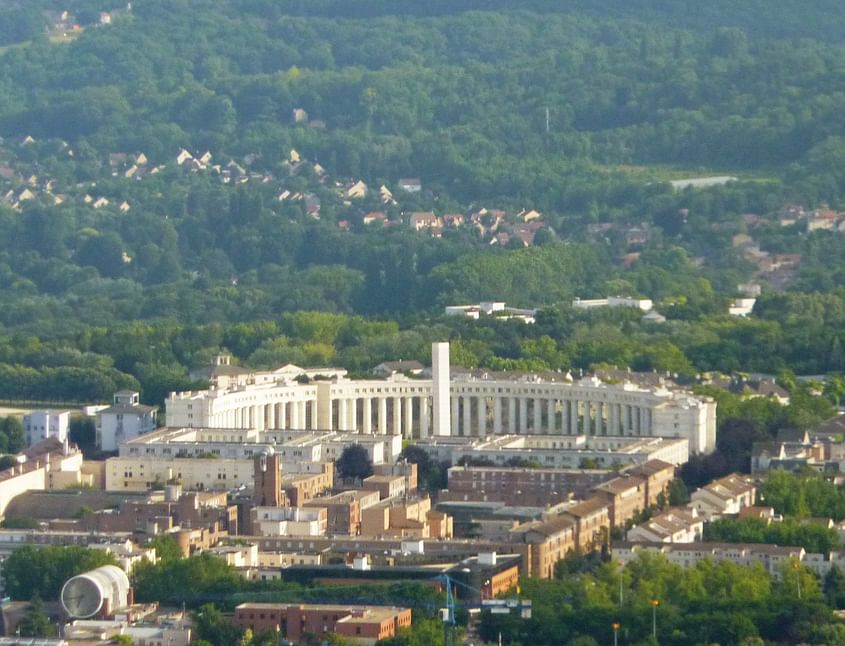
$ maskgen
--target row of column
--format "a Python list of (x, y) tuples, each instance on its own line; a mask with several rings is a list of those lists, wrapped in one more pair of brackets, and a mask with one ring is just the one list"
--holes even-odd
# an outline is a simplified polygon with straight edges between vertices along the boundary
[[(451, 430), (453, 435), (468, 436), (485, 436), (490, 430), (496, 434), (624, 435), (651, 435), (652, 411), (648, 408), (624, 404), (549, 398), (529, 398), (509, 396), (453, 395), (451, 399)], [(332, 401), (331, 428), (322, 429), (318, 427), (317, 401), (299, 401), (241, 407), (215, 416), (211, 424), (220, 427), (266, 430), (286, 429), (295, 430), (327, 430), (377, 432), (381, 434), (400, 434), (408, 438), (427, 438), (431, 433), (431, 398), (426, 396), (384, 396), (372, 398), (339, 398)]]
[(471, 436), (485, 436), (492, 426), (493, 434), (508, 434), (619, 435), (650, 435), (652, 426), (652, 412), (649, 408), (624, 404), (551, 398), (493, 397), (474, 395), (460, 395), (451, 397), (452, 435)]
[(317, 410), (317, 401), (294, 401), (270, 404), (245, 406), (215, 415), (211, 421), (211, 426), (228, 428), (269, 430), (285, 429), (296, 430), (311, 430), (316, 429)]

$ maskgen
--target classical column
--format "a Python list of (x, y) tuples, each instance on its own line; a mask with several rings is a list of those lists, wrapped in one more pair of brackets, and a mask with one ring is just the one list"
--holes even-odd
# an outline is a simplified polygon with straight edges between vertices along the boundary
[(460, 399), (458, 395), (451, 395), (451, 431), (453, 435), (457, 436), (461, 434), (460, 429)]
[(516, 419), (517, 403), (517, 399), (514, 397), (510, 397), (508, 401), (508, 434), (515, 434), (518, 432)]
[(532, 404), (533, 412), (533, 431), (536, 435), (542, 432), (542, 404), (540, 399), (534, 399)]
[(291, 407), (291, 428), (294, 430), (301, 430), (300, 411), (299, 402), (292, 402)]
[(547, 432), (550, 434), (555, 434), (557, 430), (556, 417), (556, 403), (555, 399), (551, 398), (547, 401)]
[(593, 430), (592, 403), (588, 399), (582, 403), (583, 409), (583, 431), (585, 436), (591, 436), (594, 434)]
[(578, 420), (578, 404), (577, 400), (569, 400), (569, 433), (572, 435), (579, 435)]
[(388, 429), (387, 416), (387, 397), (378, 397), (378, 434), (386, 434)]
[(369, 397), (365, 397), (363, 400), (363, 418), (362, 431), (366, 433), (372, 432), (372, 399)]
[(318, 421), (319, 417), (319, 404), (318, 400), (313, 400), (307, 403), (310, 408), (310, 430), (319, 430), (319, 425)]
[(471, 422), (472, 406), (472, 397), (464, 395), (463, 399), (463, 427), (462, 431), (464, 435), (469, 436), (473, 435)]
[(596, 435), (607, 435), (604, 426), (604, 404), (601, 402), (596, 402)]
[(413, 437), (413, 397), (405, 397), (404, 404), (404, 413), (403, 436), (404, 437), (409, 439)]
[(487, 406), (486, 397), (483, 395), (477, 398), (477, 415), (478, 433), (479, 437), (485, 437), (487, 434)]
[(272, 403), (265, 406), (266, 425), (265, 428), (268, 429), (276, 429), (275, 410), (275, 403)]
[(523, 397), (519, 399), (519, 427), (520, 433), (526, 433), (528, 429), (528, 402), (527, 398)]
[(422, 396), (419, 401), (419, 435), (420, 439), (424, 439), (430, 436), (430, 411), (429, 413), (430, 402), (428, 396)]
[(628, 404), (624, 404), (622, 412), (623, 412), (623, 434), (629, 434), (631, 430), (631, 406)]
[(347, 430), (348, 408), (347, 400), (344, 398), (337, 399), (337, 417), (336, 422), (332, 428), (340, 431)]
[(401, 434), (401, 398), (397, 396), (392, 398), (393, 409), (392, 416), (392, 434)]
[(357, 417), (358, 413), (357, 398), (353, 398), (349, 400), (347, 407), (347, 411), (348, 415), (347, 420), (347, 428), (352, 431), (358, 431)]
[(494, 399), (494, 427), (493, 431), (495, 435), (502, 435), (502, 399), (497, 396)]

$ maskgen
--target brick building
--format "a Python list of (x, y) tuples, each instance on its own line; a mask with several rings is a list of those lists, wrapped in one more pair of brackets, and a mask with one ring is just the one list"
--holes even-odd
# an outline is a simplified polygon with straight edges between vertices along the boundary
[(154, 534), (174, 531), (177, 527), (187, 533), (178, 540), (185, 553), (213, 545), (221, 539), (238, 533), (238, 521), (237, 506), (228, 504), (226, 492), (191, 492), (182, 494), (179, 485), (170, 485), (164, 496), (155, 493), (141, 500), (124, 500), (116, 510), (110, 509), (85, 514), (77, 521), (58, 521), (54, 524), (57, 529), (77, 528), (88, 532), (129, 532), (135, 534)]
[(530, 556), (530, 570), (533, 576), (544, 578), (553, 578), (555, 564), (576, 548), (577, 524), (576, 519), (566, 516), (561, 516), (545, 522), (540, 521), (521, 526), (514, 530), (513, 535), (517, 541), (521, 535), (522, 542), (531, 545)]
[(611, 527), (617, 527), (624, 526), (626, 522), (632, 519), (646, 508), (646, 481), (638, 476), (625, 475), (611, 480), (598, 486), (594, 490), (594, 497), (605, 502), (609, 505)]
[(331, 489), (334, 484), (334, 462), (321, 463), (322, 471), (318, 473), (283, 475), (282, 487), (290, 505), (296, 507), (304, 505), (306, 502)]
[(235, 623), (245, 629), (249, 628), (257, 633), (278, 629), (290, 641), (299, 644), (307, 632), (318, 637), (335, 632), (356, 644), (367, 645), (395, 636), (398, 629), (412, 626), (412, 614), (410, 609), (384, 606), (347, 606), (312, 604), (300, 604), (294, 605), (263, 603), (244, 603), (235, 608)]
[(455, 467), (448, 469), (448, 490), (441, 493), (440, 500), (452, 501), (502, 502), (512, 505), (544, 507), (566, 501), (572, 498), (585, 498), (594, 487), (615, 477), (615, 472), (607, 470), (556, 469), (538, 469), (495, 467)]
[(405, 495), (406, 491), (406, 478), (401, 475), (371, 475), (363, 480), (362, 485), (363, 489), (371, 491), (378, 491), (382, 500)]
[(637, 476), (645, 480), (646, 493), (646, 506), (657, 505), (660, 494), (667, 494), (669, 485), (675, 476), (675, 467), (670, 463), (660, 460), (649, 460), (643, 464), (632, 467), (626, 470), (627, 475)]
[(597, 497), (593, 497), (567, 508), (564, 515), (574, 520), (576, 529), (575, 534), (575, 542), (579, 549), (588, 551), (603, 540), (605, 533), (609, 531), (611, 514), (609, 503)]
[(361, 531), (362, 511), (379, 502), (380, 496), (379, 491), (359, 491), (355, 490), (324, 497), (314, 498), (305, 503), (304, 507), (322, 507), (327, 509), (328, 518), (327, 527), (327, 533), (331, 535), (358, 535)]

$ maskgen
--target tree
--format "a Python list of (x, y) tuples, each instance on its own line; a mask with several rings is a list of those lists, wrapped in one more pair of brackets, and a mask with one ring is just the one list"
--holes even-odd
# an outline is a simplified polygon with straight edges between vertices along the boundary
[(825, 576), (823, 582), (823, 591), (829, 605), (834, 608), (840, 609), (845, 607), (845, 575), (839, 567), (833, 565)]
[(96, 432), (94, 420), (87, 416), (76, 416), (70, 419), (69, 430), (69, 439), (74, 443), (86, 454), (92, 452), (96, 447)]
[(159, 535), (152, 538), (149, 542), (149, 546), (156, 550), (156, 556), (163, 564), (168, 564), (183, 558), (183, 556), (178, 544), (171, 536), (165, 535)]
[(117, 278), (123, 274), (126, 266), (124, 259), (124, 244), (117, 232), (108, 232), (102, 235), (98, 234), (88, 237), (80, 247), (77, 256), (77, 260), (80, 265), (94, 267), (103, 277), (112, 278)]
[(689, 493), (685, 483), (681, 478), (675, 478), (670, 482), (668, 490), (669, 492), (669, 506), (682, 506), (688, 503), (690, 499)]
[(205, 641), (213, 646), (232, 646), (239, 643), (243, 633), (240, 628), (226, 619), (221, 611), (213, 604), (208, 603), (201, 606), (194, 615), (197, 633), (201, 641)]
[(3, 520), (1, 526), (5, 529), (38, 529), (41, 525), (36, 519), (29, 517), (8, 515)]
[(26, 614), (19, 625), (21, 636), (32, 637), (49, 637), (55, 635), (53, 625), (46, 613), (40, 597), (36, 593), (32, 598), (27, 608)]
[(170, 560), (154, 564), (147, 562), (139, 563), (133, 572), (136, 597), (140, 602), (150, 602), (157, 601), (178, 604), (195, 600), (209, 594), (229, 594), (243, 588), (246, 584), (234, 569), (223, 561), (208, 554), (203, 553), (189, 558)]
[(30, 600), (35, 596), (49, 600), (58, 599), (61, 588), (68, 579), (76, 575), (103, 565), (116, 564), (114, 557), (103, 550), (73, 546), (66, 547), (50, 546), (39, 548), (30, 545), (26, 545), (17, 549), (9, 555), (4, 563), (3, 572), (6, 593), (12, 598), (18, 600)]
[(348, 478), (357, 480), (361, 480), (373, 474), (373, 466), (366, 448), (359, 444), (353, 444), (344, 448), (341, 455), (336, 462), (336, 468), (339, 475), (343, 478)]
[(7, 450), (11, 453), (18, 453), (26, 447), (26, 440), (22, 422), (20, 418), (12, 416), (8, 416), (0, 421), (0, 431), (7, 437)]

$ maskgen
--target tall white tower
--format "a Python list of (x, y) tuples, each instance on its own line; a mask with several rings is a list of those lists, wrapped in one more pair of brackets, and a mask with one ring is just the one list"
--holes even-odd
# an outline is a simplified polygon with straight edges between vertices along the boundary
[(433, 431), (434, 437), (451, 435), (450, 399), (450, 359), (448, 342), (432, 343)]

